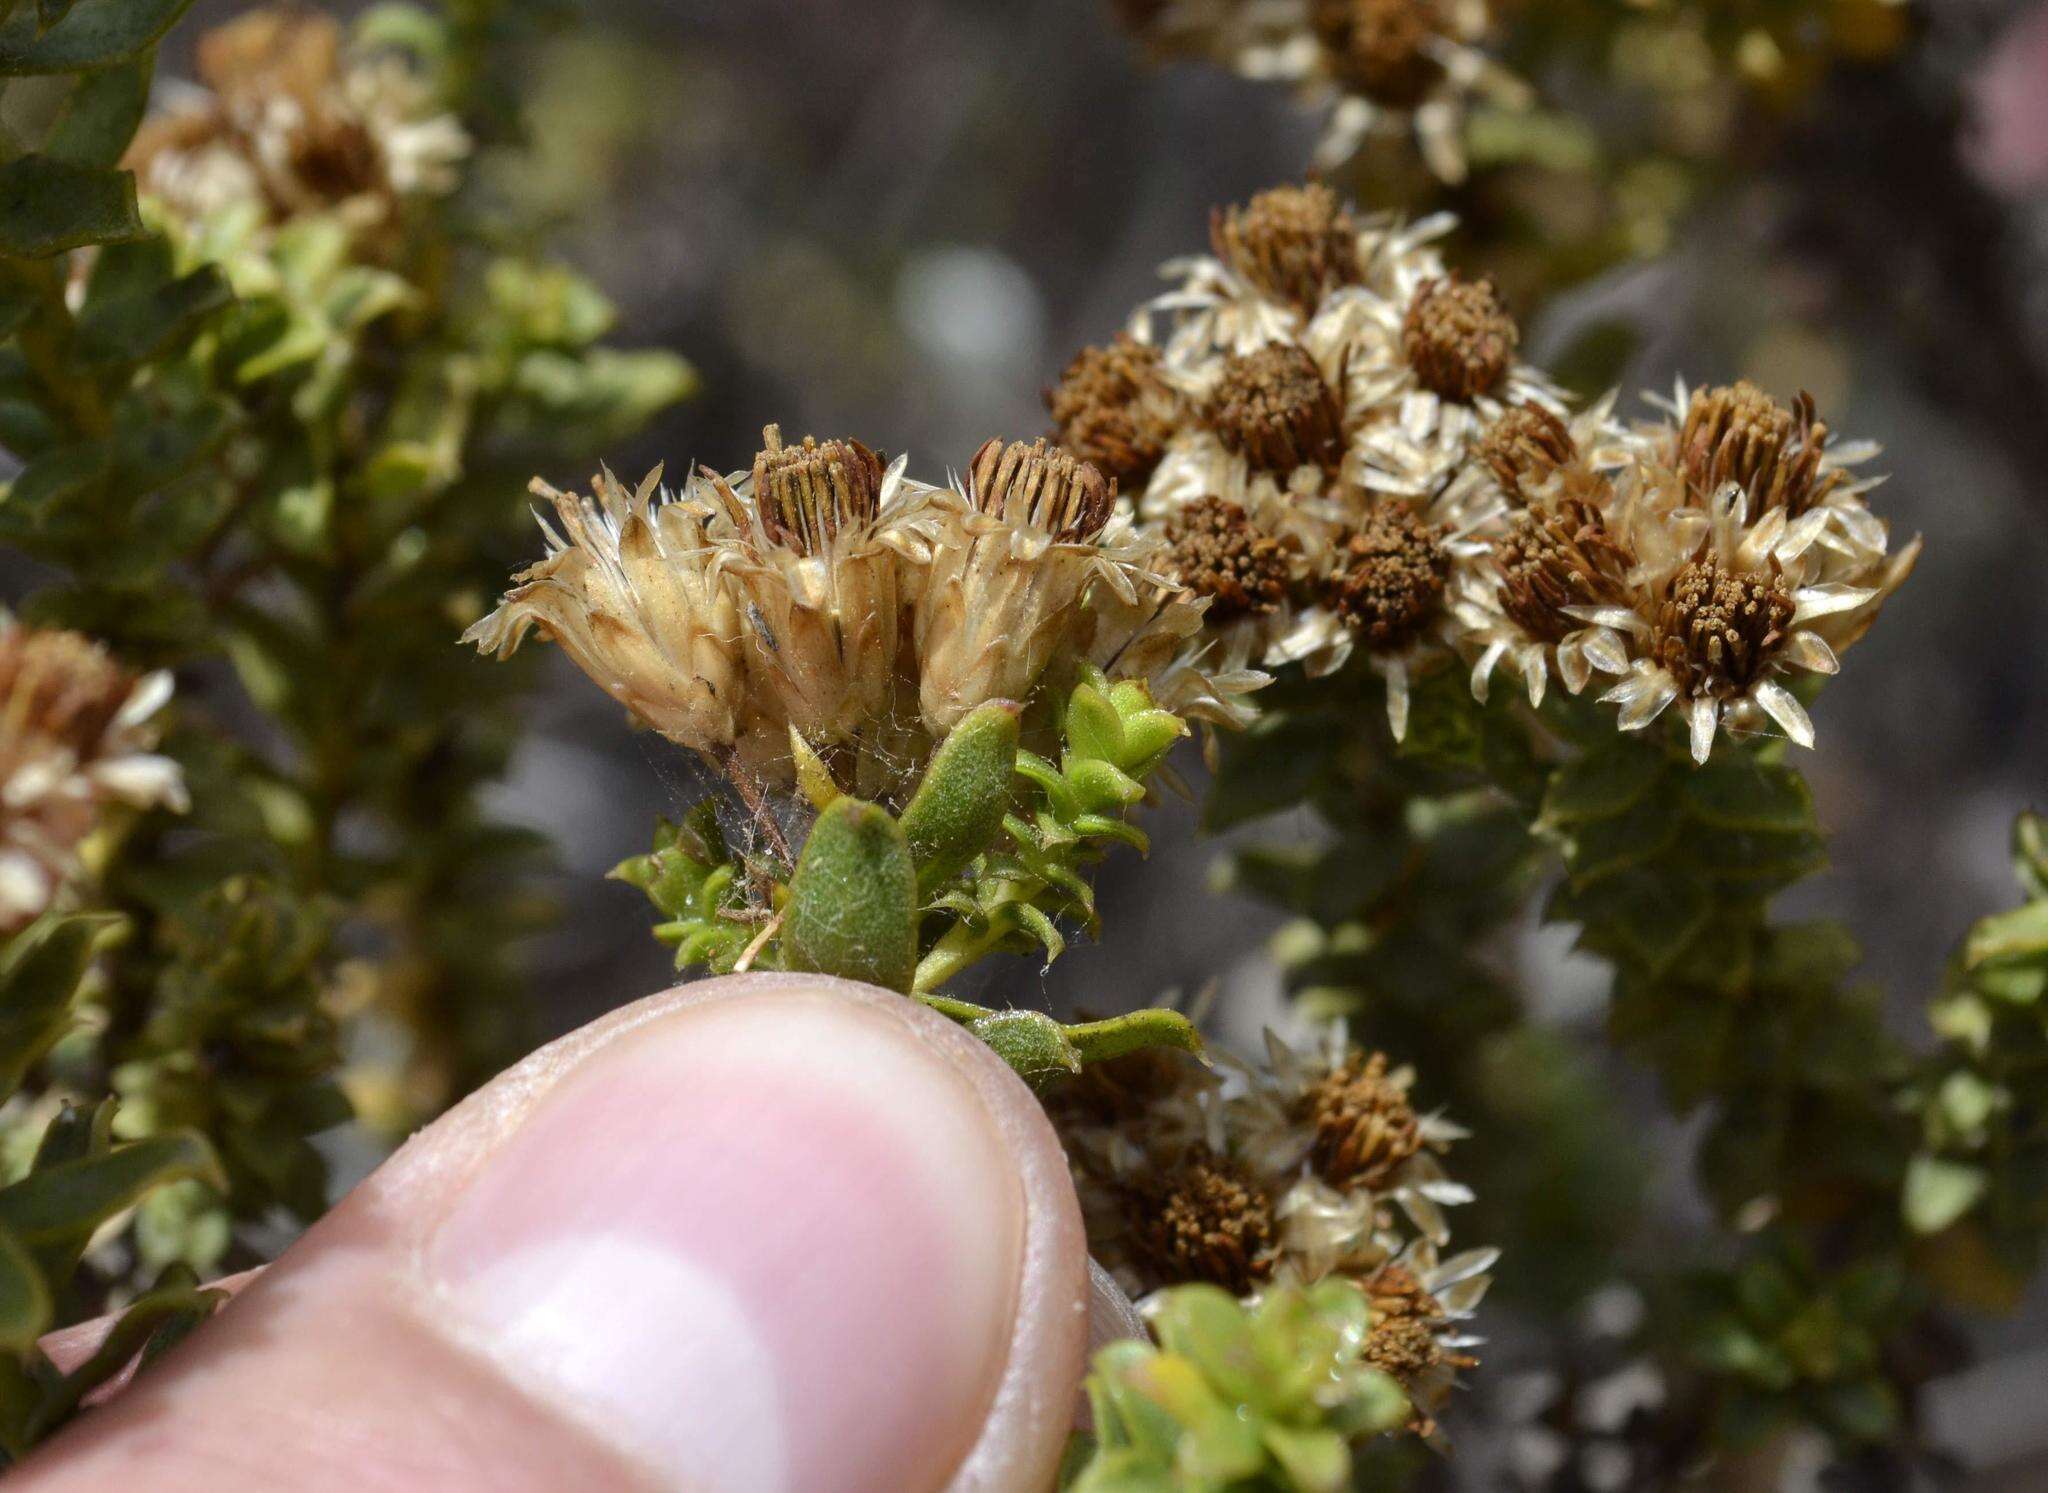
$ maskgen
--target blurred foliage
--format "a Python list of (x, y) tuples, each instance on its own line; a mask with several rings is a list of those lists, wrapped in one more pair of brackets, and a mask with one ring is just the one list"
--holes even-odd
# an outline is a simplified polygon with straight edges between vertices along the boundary
[[(165, 748), (182, 766), (193, 810), (106, 828), (81, 903), (119, 912), (123, 934), (92, 958), (83, 1025), (22, 1051), (9, 1076), (44, 1100), (8, 1111), (12, 1126), (49, 1125), (30, 1176), (129, 1156), (133, 1191), (18, 1256), (15, 1349), (28, 1354), (37, 1331), (127, 1294), (124, 1260), (213, 1268), (248, 1253), (233, 1225), (318, 1215), (330, 1199), (325, 1163), (311, 1138), (349, 1117), (352, 1088), (375, 1128), (397, 1134), (529, 1046), (531, 1016), (513, 956), (548, 912), (532, 886), (541, 842), (490, 817), (482, 798), (512, 753), (524, 673), (481, 667), (452, 641), (493, 592), (525, 522), (525, 477), (630, 432), (692, 384), (680, 359), (602, 346), (614, 314), (597, 288), (539, 252), (534, 225), (476, 190), (398, 195), (390, 231), (366, 232), (359, 199), (291, 205), (247, 195), (197, 215), (143, 194), (124, 165), (147, 103), (157, 41), (185, 4), (84, 0), (70, 7), (0, 5), (0, 64), (10, 125), (41, 124), (0, 151), (0, 440), (20, 468), (0, 499), (0, 540), (42, 567), (24, 616), (89, 633), (133, 666), (176, 669), (182, 706)], [(456, 0), (440, 10), (387, 4), (364, 15), (348, 64), (401, 69), (484, 152), (516, 151), (518, 57), (560, 8), (511, 0)], [(5, 1396), (11, 1450), (49, 1429), (65, 1382), (23, 1357)], [(103, 1239), (105, 1271), (74, 1289), (66, 1284), (86, 1234), (159, 1180), (202, 1175), (213, 1189), (171, 1188), (144, 1201), (126, 1248)], [(348, 1069), (362, 1023), (399, 1034), (404, 1070)], [(191, 1302), (157, 1294), (130, 1309), (172, 1324)], [(36, 925), (1, 954), (14, 969), (31, 959)], [(186, 1160), (143, 1174), (139, 1161), (176, 1143)], [(37, 997), (72, 1024), (71, 986)]]

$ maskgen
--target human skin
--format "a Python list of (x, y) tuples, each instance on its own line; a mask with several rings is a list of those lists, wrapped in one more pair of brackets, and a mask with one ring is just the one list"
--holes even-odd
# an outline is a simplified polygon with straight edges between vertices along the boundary
[(158, 1490), (562, 1490), (1038, 1490), (1049, 1486), (1070, 1427), (1095, 1305), (1096, 1339), (1129, 1329), (1130, 1319), (1090, 1277), (1079, 1211), (1058, 1141), (1029, 1091), (984, 1046), (926, 1008), (885, 991), (819, 976), (761, 974), (710, 980), (649, 997), (539, 1051), (419, 1134), (168, 1358), (29, 1458), (10, 1485), (35, 1493), (137, 1486)]

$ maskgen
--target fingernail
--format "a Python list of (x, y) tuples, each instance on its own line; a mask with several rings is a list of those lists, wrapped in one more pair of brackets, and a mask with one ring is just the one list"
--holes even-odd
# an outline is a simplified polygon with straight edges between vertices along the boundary
[(471, 1344), (513, 1378), (676, 1486), (703, 1490), (939, 1489), (971, 1444), (1005, 1365), (1022, 1265), (1023, 1187), (988, 1110), (965, 1079), (886, 1014), (818, 992), (776, 990), (683, 1009), (622, 1037), (564, 1080), (486, 1163), (428, 1243), (426, 1267)]

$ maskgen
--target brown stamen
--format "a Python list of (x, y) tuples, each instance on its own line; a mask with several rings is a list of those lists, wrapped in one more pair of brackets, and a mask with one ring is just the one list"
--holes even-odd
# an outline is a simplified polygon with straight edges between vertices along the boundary
[(1337, 72), (1348, 84), (1371, 99), (1396, 108), (1411, 109), (1422, 101), (1443, 75), (1443, 67), (1429, 51), (1430, 43), (1443, 32), (1444, 22), (1437, 0), (1316, 0), (1310, 17), (1315, 34), (1331, 55)]
[(1687, 687), (1687, 695), (1740, 693), (1757, 677), (1785, 635), (1796, 608), (1784, 577), (1728, 571), (1712, 560), (1697, 560), (1683, 567), (1673, 579), (1655, 619), (1655, 654)]
[(1162, 378), (1159, 350), (1120, 333), (1111, 345), (1085, 347), (1064, 370), (1059, 383), (1044, 396), (1062, 444), (1126, 488), (1142, 484), (1156, 466), (1175, 429), (1175, 394)]
[(1341, 452), (1341, 410), (1312, 356), (1293, 344), (1277, 344), (1227, 358), (1205, 411), (1206, 420), (1226, 448), (1245, 457), (1257, 469), (1285, 473), (1307, 465), (1330, 466)]
[(1558, 470), (1577, 461), (1579, 453), (1566, 422), (1541, 406), (1524, 403), (1507, 410), (1488, 430), (1477, 448), (1477, 457), (1490, 469), (1503, 492), (1526, 506)]
[(1241, 1295), (1270, 1273), (1275, 1228), (1270, 1199), (1253, 1183), (1220, 1158), (1198, 1148), (1184, 1163), (1144, 1182), (1134, 1191), (1133, 1246), (1140, 1263), (1163, 1284), (1206, 1281)]
[(984, 443), (969, 463), (970, 490), (979, 511), (1041, 529), (1062, 542), (1090, 542), (1100, 534), (1113, 512), (1117, 487), (1094, 466), (1063, 447), (1041, 439), (1029, 444), (992, 439)]
[(1311, 1155), (1316, 1170), (1331, 1186), (1376, 1191), (1386, 1187), (1400, 1167), (1421, 1149), (1423, 1142), (1419, 1120), (1403, 1088), (1388, 1077), (1385, 1054), (1354, 1052), (1343, 1066), (1333, 1070), (1305, 1096), (1306, 1118), (1316, 1129)]
[(1281, 186), (1256, 195), (1246, 205), (1212, 212), (1210, 234), (1214, 255), (1234, 272), (1263, 293), (1304, 310), (1312, 307), (1332, 288), (1359, 283), (1362, 277), (1358, 244), (1361, 228), (1332, 189), (1318, 182), (1298, 186)]
[(1491, 391), (1511, 368), (1519, 342), (1519, 330), (1489, 281), (1467, 281), (1455, 273), (1422, 283), (1405, 314), (1402, 331), (1403, 349), (1409, 363), (1424, 386), (1447, 400), (1466, 402)]
[(1195, 593), (1213, 598), (1208, 615), (1211, 622), (1271, 613), (1285, 600), (1291, 575), (1290, 557), (1296, 546), (1256, 530), (1243, 507), (1212, 495), (1180, 507), (1167, 522), (1165, 536), (1170, 547), (1169, 567), (1177, 579)]
[(807, 435), (800, 446), (784, 447), (778, 425), (764, 429), (764, 448), (756, 456), (753, 471), (753, 491), (764, 535), (772, 542), (808, 555), (821, 552), (839, 532), (871, 523), (878, 514), (885, 465), (880, 456), (856, 440), (829, 440), (822, 443)]
[(1802, 392), (1788, 409), (1755, 385), (1745, 380), (1732, 385), (1701, 390), (1689, 401), (1679, 439), (1679, 458), (1695, 502), (1706, 502), (1727, 482), (1737, 482), (1748, 496), (1748, 514), (1752, 520), (1774, 507), (1784, 507), (1789, 519), (1800, 516), (1848, 478), (1839, 470), (1821, 470), (1829, 429), (1817, 417), (1811, 395)]
[(1330, 603), (1368, 647), (1378, 651), (1397, 650), (1415, 639), (1438, 607), (1446, 584), (1450, 560), (1440, 545), (1443, 529), (1422, 522), (1408, 504), (1391, 500), (1376, 507), (1361, 528), (1348, 535), (1336, 548), (1336, 566), (1327, 583)]
[[(1496, 543), (1492, 557), (1501, 582), (1498, 594), (1503, 612), (1532, 637), (1552, 644), (1586, 624), (1568, 614), (1565, 608), (1624, 604), (1626, 579), (1634, 558), (1610, 533), (1601, 516), (1597, 497), (1568, 488), (1544, 503), (1514, 515), (1505, 535)], [(1605, 480), (1582, 468), (1566, 468), (1566, 478), (1603, 488)]]

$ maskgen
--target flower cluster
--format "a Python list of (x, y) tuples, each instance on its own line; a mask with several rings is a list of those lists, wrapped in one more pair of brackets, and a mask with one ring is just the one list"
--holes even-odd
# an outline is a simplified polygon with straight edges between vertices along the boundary
[(347, 57), (340, 27), (330, 16), (282, 9), (257, 9), (203, 36), (195, 67), (204, 88), (142, 124), (125, 162), (136, 174), (140, 188), (189, 225), (225, 214), (255, 210), (266, 223), (279, 224), (306, 212), (335, 211), (364, 239), (374, 239), (393, 227), (404, 198), (450, 192), (471, 142), (458, 120), (436, 111), (429, 92), (414, 73), (396, 57)]
[(660, 489), (658, 471), (632, 491), (600, 474), (589, 498), (535, 486), (554, 507), (560, 531), (545, 524), (550, 551), (465, 638), (501, 656), (537, 627), (644, 723), (734, 773), (786, 784), (795, 774), (792, 734), (856, 794), (889, 798), (907, 784), (932, 747), (977, 706), (992, 699), (1031, 703), (1045, 684), (1071, 684), (1084, 664), (1147, 683), (1157, 704), (1180, 715), (1226, 724), (1242, 718), (1240, 696), (1265, 680), (1255, 669), (1204, 669), (1203, 601), (1162, 572), (1163, 544), (1118, 512), (1115, 481), (1062, 446), (989, 440), (958, 477), (939, 487), (916, 481), (857, 440), (785, 442), (771, 425), (749, 472), (696, 474), (677, 494)]
[(1412, 1071), (1350, 1046), (1340, 1026), (1302, 1052), (1269, 1033), (1267, 1061), (1258, 1067), (1231, 1061), (1227, 1079), (1181, 1053), (1157, 1047), (1090, 1067), (1048, 1103), (1072, 1160), (1094, 1255), (1140, 1299), (1185, 1282), (1206, 1282), (1245, 1297), (1336, 1277), (1357, 1284), (1373, 1311), (1364, 1361), (1394, 1376), (1409, 1393), (1419, 1434), (1432, 1435), (1435, 1415), (1459, 1370), (1474, 1365), (1463, 1328), (1489, 1284), (1497, 1249), (1470, 1249), (1445, 1258), (1450, 1232), (1444, 1208), (1471, 1200), (1471, 1190), (1447, 1178), (1437, 1158), (1463, 1131), (1440, 1115), (1418, 1113), (1411, 1100)]
[(1166, 266), (1177, 287), (1142, 307), (1121, 339), (1077, 356), (1047, 399), (1061, 435), (1111, 465), (1183, 586), (1212, 600), (1206, 618), (1226, 660), (1240, 667), (1300, 664), (1313, 677), (1361, 652), (1386, 679), (1393, 734), (1404, 734), (1410, 675), (1463, 658), (1479, 696), (1505, 661), (1539, 704), (1553, 675), (1574, 695), (1600, 672), (1623, 729), (1639, 729), (1677, 702), (1701, 761), (1719, 731), (1776, 729), (1808, 746), (1812, 727), (1786, 676), (1831, 673), (1917, 559), (1918, 539), (1894, 553), (1855, 470), (1876, 448), (1837, 444), (1805, 395), (1787, 406), (1747, 383), (1677, 393), (1649, 421), (1623, 423), (1608, 397), (1575, 414), (1554, 381), (1519, 358), (1520, 330), (1492, 286), (1447, 268), (1436, 244), (1454, 220), (1359, 217), (1322, 184), (1276, 188), (1212, 219), (1212, 253)]
[(1463, 138), (1467, 112), (1474, 104), (1526, 108), (1531, 91), (1485, 51), (1495, 27), (1489, 0), (1115, 0), (1119, 19), (1156, 57), (1204, 59), (1246, 77), (1289, 84), (1307, 106), (1328, 112), (1315, 163), (1324, 168), (1344, 162), (1374, 135), (1412, 136), (1425, 162), (1443, 181), (1458, 182), (1467, 172)]
[(152, 719), (172, 694), (168, 672), (138, 677), (122, 669), (103, 648), (74, 632), (38, 629), (0, 618), (0, 932), (14, 933), (42, 913), (79, 870), (80, 848), (110, 805), (183, 809), (186, 797), (178, 765), (152, 751), (158, 737)]

